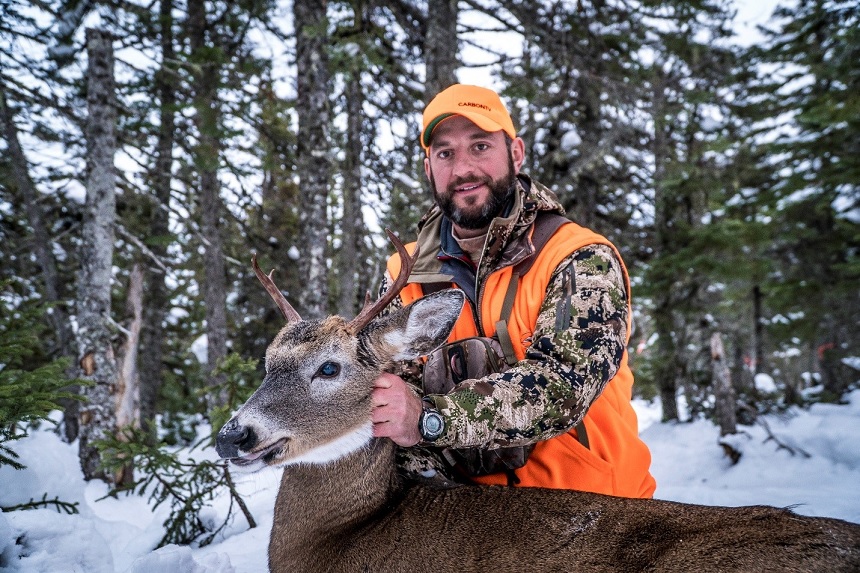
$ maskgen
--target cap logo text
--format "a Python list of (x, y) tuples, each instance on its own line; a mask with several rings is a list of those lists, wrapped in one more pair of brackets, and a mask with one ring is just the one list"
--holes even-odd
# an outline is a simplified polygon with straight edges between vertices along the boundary
[(461, 102), (457, 105), (462, 107), (462, 106), (479, 108), (489, 112), (490, 111), (491, 111), (490, 107), (487, 106), (483, 104), (471, 102)]

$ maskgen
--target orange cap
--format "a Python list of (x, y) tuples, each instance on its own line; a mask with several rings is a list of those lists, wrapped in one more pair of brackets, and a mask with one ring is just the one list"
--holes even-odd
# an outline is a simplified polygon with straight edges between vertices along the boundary
[(491, 132), (502, 130), (506, 132), (512, 139), (516, 138), (516, 131), (509, 113), (496, 92), (479, 86), (460, 84), (454, 84), (441, 92), (428, 104), (423, 113), (423, 128), (421, 136), (421, 146), (428, 152), (433, 130), (439, 123), (452, 116), (459, 115), (467, 118), (484, 131)]

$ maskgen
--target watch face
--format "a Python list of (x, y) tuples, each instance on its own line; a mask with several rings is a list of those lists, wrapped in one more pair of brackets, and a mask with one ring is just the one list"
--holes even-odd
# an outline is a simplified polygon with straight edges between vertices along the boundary
[(441, 415), (437, 412), (430, 410), (425, 410), (422, 415), (421, 426), (421, 434), (425, 440), (434, 440), (442, 434), (444, 429), (444, 421)]

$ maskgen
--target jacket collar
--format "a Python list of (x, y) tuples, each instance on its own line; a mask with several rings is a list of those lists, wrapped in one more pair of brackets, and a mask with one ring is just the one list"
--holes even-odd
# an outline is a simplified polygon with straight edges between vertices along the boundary
[[(517, 185), (512, 202), (504, 215), (497, 217), (491, 222), (477, 272), (477, 278), (479, 283), (489, 274), (504, 267), (514, 265), (532, 254), (535, 249), (530, 238), (530, 230), (538, 213), (542, 211), (555, 212), (564, 215), (564, 210), (557, 198), (549, 189), (522, 173), (517, 178)], [(417, 243), (421, 250), (408, 282), (424, 283), (449, 282), (454, 278), (449, 268), (443, 269), (443, 262), (450, 262), (452, 258), (460, 259), (463, 255), (451, 233), (452, 223), (442, 213), (438, 206), (434, 206), (422, 219), (419, 225)]]

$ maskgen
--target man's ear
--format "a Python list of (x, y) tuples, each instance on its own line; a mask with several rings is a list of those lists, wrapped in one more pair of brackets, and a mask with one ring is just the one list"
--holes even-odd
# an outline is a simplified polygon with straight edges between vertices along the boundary
[(517, 137), (511, 141), (511, 157), (514, 168), (514, 175), (519, 174), (524, 161), (525, 153), (525, 145), (523, 139), (519, 137)]
[(412, 359), (428, 354), (446, 342), (462, 310), (465, 299), (464, 293), (456, 289), (447, 289), (424, 297), (380, 319), (368, 332), (368, 336), (376, 338), (377, 347), (384, 346), (391, 355), (390, 359), (395, 361)]
[[(424, 163), (425, 175), (427, 179), (428, 182), (432, 180), (432, 175), (429, 156), (424, 158)], [(429, 150), (428, 153), (429, 155)]]

